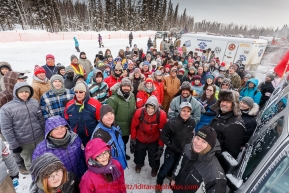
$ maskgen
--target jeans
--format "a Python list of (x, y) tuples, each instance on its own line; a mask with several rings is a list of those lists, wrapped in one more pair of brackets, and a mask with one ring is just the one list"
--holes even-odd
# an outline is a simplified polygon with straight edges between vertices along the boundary
[(158, 173), (157, 178), (157, 184), (158, 184), (162, 185), (164, 180), (165, 179), (167, 174), (174, 170), (178, 164), (180, 158), (180, 154), (175, 155), (177, 154), (171, 152), (169, 148), (167, 147), (165, 150), (164, 158), (164, 162), (161, 167)]

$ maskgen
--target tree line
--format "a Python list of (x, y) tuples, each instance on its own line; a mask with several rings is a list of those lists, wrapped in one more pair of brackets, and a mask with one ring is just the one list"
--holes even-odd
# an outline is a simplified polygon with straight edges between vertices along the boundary
[(0, 0), (1, 9), (0, 10), (0, 30), (13, 30), (17, 24), (21, 25), (22, 29), (41, 29), (49, 32), (70, 31), (100, 31), (105, 30), (112, 31), (116, 30), (135, 31), (153, 30), (158, 31), (169, 31), (173, 28), (179, 30), (201, 32), (207, 31), (212, 33), (229, 34), (260, 35), (272, 35), (280, 30), (268, 27), (262, 27), (243, 25), (238, 25), (233, 23), (227, 24), (216, 22), (212, 22), (204, 20), (201, 22), (195, 22), (194, 17), (187, 14), (186, 9), (181, 13), (179, 13), (179, 4), (174, 6), (171, 0), (156, 1), (154, 0)]

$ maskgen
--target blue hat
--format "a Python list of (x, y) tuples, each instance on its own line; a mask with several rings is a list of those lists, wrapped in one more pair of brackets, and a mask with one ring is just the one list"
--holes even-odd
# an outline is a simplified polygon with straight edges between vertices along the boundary
[(209, 74), (209, 75), (206, 76), (206, 80), (210, 78), (210, 79), (214, 80), (214, 76)]
[(148, 65), (146, 66), (150, 66), (150, 63), (148, 61), (144, 61), (143, 64), (143, 66)]

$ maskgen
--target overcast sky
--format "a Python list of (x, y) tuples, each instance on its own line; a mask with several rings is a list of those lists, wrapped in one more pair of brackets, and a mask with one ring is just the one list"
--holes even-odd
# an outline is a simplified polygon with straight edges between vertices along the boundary
[(185, 8), (187, 9), (186, 11), (187, 15), (194, 16), (195, 22), (199, 22), (205, 19), (208, 21), (217, 21), (223, 23), (228, 23), (233, 22), (239, 24), (244, 24), (261, 26), (270, 27), (281, 27), (285, 24), (289, 24), (289, 0), (172, 0), (173, 5), (174, 9), (178, 2), (179, 4), (179, 14), (182, 14)]

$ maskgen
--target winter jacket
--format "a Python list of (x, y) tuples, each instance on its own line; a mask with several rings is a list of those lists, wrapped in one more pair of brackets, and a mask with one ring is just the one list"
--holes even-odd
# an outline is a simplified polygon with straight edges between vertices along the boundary
[(103, 176), (102, 174), (97, 174), (90, 170), (86, 171), (86, 172), (82, 178), (79, 186), (80, 188), (81, 193), (126, 193), (125, 181), (124, 176), (124, 172), (119, 162), (118, 161), (113, 159), (112, 162), (119, 170), (121, 173), (120, 177), (115, 181), (111, 182), (107, 182)]
[(159, 105), (156, 97), (151, 97), (147, 100), (146, 104), (153, 104), (155, 108), (155, 111), (153, 115), (148, 115), (146, 109), (146, 107), (144, 107), (137, 109), (133, 117), (131, 125), (131, 130), (130, 135), (131, 133), (131, 139), (136, 139), (140, 142), (146, 144), (154, 143), (154, 142), (158, 141), (159, 146), (163, 146), (163, 142), (160, 139), (160, 132), (161, 134), (163, 128), (167, 121), (167, 117), (165, 112), (159, 108)]
[[(76, 177), (72, 172), (68, 172), (67, 174), (68, 176), (68, 180), (67, 182), (63, 184), (61, 191), (56, 192), (58, 193), (80, 193), (79, 186), (79, 181)], [(29, 192), (32, 193), (45, 193), (43, 189), (38, 187), (37, 183), (33, 182), (32, 182), (29, 188)]]
[(75, 43), (75, 47), (78, 47), (79, 45), (78, 41), (76, 37), (73, 38)]
[(33, 98), (34, 98), (40, 102), (40, 99), (43, 94), (50, 90), (50, 82), (47, 78), (44, 80), (39, 79), (38, 77), (33, 75), (33, 80), (32, 85), (31, 85), (34, 91), (34, 93), (32, 97)]
[(200, 97), (202, 92), (203, 92), (203, 87), (205, 86), (200, 83), (198, 84), (200, 85), (195, 85), (193, 81), (191, 84), (192, 84), (192, 88), (196, 93), (196, 97)]
[(160, 101), (160, 99), (157, 91), (155, 87), (153, 85), (153, 90), (150, 94), (146, 92), (145, 86), (145, 82), (143, 82), (139, 85), (138, 90), (138, 92), (136, 96), (136, 105), (137, 109), (141, 108), (142, 107), (146, 104), (146, 102), (151, 95), (156, 96), (157, 100), (158, 98), (158, 103), (161, 104)]
[(84, 99), (80, 105), (78, 101), (77, 102), (76, 97), (75, 97), (67, 103), (65, 108), (64, 111), (64, 117), (74, 132), (78, 134), (78, 135), (82, 141), (84, 146), (85, 146), (90, 139), (93, 132), (98, 123), (98, 120), (100, 120), (100, 113), (101, 103), (97, 100), (93, 98), (90, 97), (89, 94), (88, 86), (84, 83), (86, 86), (86, 94)]
[(181, 86), (180, 80), (176, 77), (172, 77), (171, 73), (170, 72), (170, 76), (168, 76), (164, 77), (164, 94), (170, 97), (174, 97), (179, 91), (179, 87)]
[(84, 67), (80, 64), (72, 64), (71, 62), (70, 67), (72, 67), (73, 71), (74, 71), (75, 75), (79, 74), (85, 77), (86, 79), (87, 75), (87, 74)]
[(88, 74), (93, 71), (93, 67), (91, 61), (85, 58), (86, 59), (81, 58), (80, 57), (78, 61), (80, 65), (82, 65), (86, 73), (87, 74)]
[(45, 128), (45, 138), (42, 142), (38, 144), (33, 153), (32, 160), (46, 153), (51, 153), (58, 157), (64, 165), (67, 170), (73, 172), (79, 180), (80, 180), (82, 176), (85, 172), (86, 170), (86, 166), (85, 161), (84, 152), (81, 147), (82, 146), (82, 142), (80, 138), (75, 133), (71, 131), (69, 127), (68, 128), (67, 132), (70, 133), (70, 138), (66, 145), (66, 146), (59, 147), (52, 143), (52, 142), (48, 137), (50, 132), (57, 127), (61, 125), (67, 125), (67, 123), (64, 119), (59, 116), (53, 116), (55, 117), (51, 117), (46, 121)]
[[(13, 92), (13, 100), (2, 106), (0, 112), (1, 122), (0, 120), (2, 134), (3, 134), (12, 149), (15, 149), (22, 145), (33, 143), (37, 141), (44, 136), (44, 126), (43, 119), (39, 105), (38, 101), (32, 98), (34, 92), (32, 87), (25, 82), (20, 82), (15, 85)], [(25, 103), (17, 97), (17, 90), (24, 86), (30, 88), (31, 93), (29, 97)]]
[(181, 83), (185, 81), (187, 81), (191, 83), (193, 80), (193, 76), (187, 75), (183, 75), (183, 77), (181, 79)]
[(145, 80), (145, 76), (142, 74), (141, 74), (139, 79), (135, 79), (134, 77), (134, 73), (132, 73), (129, 75), (129, 79), (131, 80), (133, 88), (133, 91), (132, 91), (135, 97), (135, 100), (138, 92), (138, 88), (141, 82), (143, 82)]
[(7, 103), (13, 99), (13, 90), (14, 86), (17, 82), (19, 73), (17, 72), (8, 72), (3, 76), (3, 80), (5, 85), (5, 91), (1, 91), (0, 94), (0, 108)]
[[(257, 87), (258, 85), (258, 80), (254, 78), (252, 78), (248, 80), (246, 84), (246, 87), (240, 91), (240, 99), (239, 97), (240, 101), (243, 97), (249, 97), (253, 99), (255, 104), (256, 103), (259, 104), (262, 94), (261, 93), (258, 89)], [(249, 88), (249, 84), (251, 81), (254, 85), (254, 88)]]
[(164, 144), (169, 148), (172, 153), (176, 154), (180, 154), (186, 144), (191, 142), (193, 135), (194, 128), (196, 124), (194, 120), (195, 119), (189, 118), (189, 119), (185, 121), (178, 114), (178, 116), (171, 118), (165, 125), (161, 133), (160, 137)]
[(49, 79), (54, 75), (58, 73), (58, 70), (56, 66), (55, 65), (53, 66), (49, 66), (46, 64), (41, 67), (44, 68), (45, 72), (47, 78)]
[(212, 193), (226, 193), (226, 177), (222, 167), (217, 159), (215, 153), (221, 150), (217, 141), (216, 144), (208, 153), (204, 154), (197, 154), (193, 152), (191, 143), (184, 146), (184, 150), (181, 157), (178, 165), (173, 173), (173, 178), (176, 186), (188, 187), (189, 186), (198, 187), (198, 189), (187, 189), (183, 190), (179, 189), (173, 189), (173, 193), (192, 193), (196, 192), (201, 193), (201, 192)]
[(260, 108), (262, 108), (269, 99), (274, 90), (274, 86), (273, 86), (272, 82), (268, 82), (264, 81), (265, 82), (260, 83), (258, 87), (261, 92), (262, 95), (259, 103)]
[[(2, 185), (3, 182), (5, 178), (9, 175), (14, 177), (15, 176), (19, 173), (17, 165), (9, 149), (4, 143), (0, 137), (0, 148), (1, 152), (0, 157), (0, 171), (2, 171), (0, 174), (0, 184)], [(9, 173), (8, 175), (7, 171), (8, 169)]]
[(162, 81), (160, 82), (154, 79), (153, 84), (156, 89), (157, 94), (158, 93), (160, 104), (163, 104), (164, 98), (164, 82)]
[(196, 76), (197, 75), (201, 77), (201, 83), (203, 86), (206, 82), (206, 73), (204, 72), (203, 71), (202, 75), (199, 75), (197, 72)]
[(91, 84), (92, 83), (92, 79), (93, 73), (96, 69), (97, 70), (94, 66), (93, 69), (90, 73), (89, 72), (85, 81), (87, 84)]
[(66, 89), (62, 95), (57, 95), (51, 90), (47, 91), (49, 92), (44, 93), (40, 99), (40, 105), (43, 116), (45, 120), (46, 121), (49, 117), (57, 115), (59, 115), (62, 117), (64, 117), (64, 109), (67, 103), (74, 97), (74, 93), (72, 90)]
[[(5, 91), (6, 87), (4, 81), (4, 76), (0, 71), (0, 92), (3, 91)], [(10, 72), (11, 70), (12, 72), (12, 68), (10, 64), (6, 62), (0, 62), (0, 70), (2, 66), (7, 66)]]
[(243, 116), (241, 116), (243, 120), (245, 125), (246, 131), (244, 135), (243, 141), (243, 145), (245, 145), (247, 143), (254, 132), (257, 125), (256, 116), (258, 115), (259, 109), (259, 107), (255, 102), (253, 106), (249, 111), (242, 111), (241, 109), (242, 115)]
[(98, 42), (102, 42), (102, 36), (98, 36)]
[(231, 81), (231, 83), (235, 89), (238, 89), (241, 85), (241, 80), (240, 76), (236, 73), (232, 74), (234, 75), (227, 75), (227, 79), (228, 77)]
[(119, 126), (114, 126), (110, 127), (110, 128), (106, 126), (100, 121), (100, 122), (96, 127), (93, 132), (92, 137), (92, 139), (96, 138), (100, 138), (106, 143), (111, 146), (111, 153), (112, 157), (118, 161), (121, 165), (124, 171), (125, 168), (126, 170), (127, 165), (125, 153), (125, 145), (122, 138), (122, 134), (120, 129)]
[[(141, 72), (145, 77), (145, 79), (149, 77), (151, 74), (152, 76), (152, 69), (149, 69), (149, 70), (145, 72), (146, 71), (141, 70)], [(140, 66), (141, 68), (141, 63)]]
[(234, 116), (233, 110), (227, 113), (223, 113), (219, 110), (216, 117), (212, 119), (212, 120), (209, 125), (210, 126), (215, 129), (215, 130), (217, 134), (217, 138), (220, 143), (221, 148), (222, 152), (226, 151), (231, 154), (234, 158), (237, 158), (239, 152), (243, 142), (243, 138), (245, 133), (245, 126), (243, 121), (241, 117), (238, 117)]
[[(168, 113), (168, 118), (170, 118), (170, 119), (178, 116), (181, 110), (180, 108), (180, 104), (183, 102), (185, 102), (183, 97), (181, 96), (177, 96), (171, 101), (170, 106)], [(197, 124), (199, 122), (201, 115), (201, 110), (199, 102), (192, 96), (190, 96), (185, 100), (188, 102), (192, 105), (191, 118), (193, 118)]]
[(65, 88), (70, 90), (71, 89), (74, 87), (74, 81), (73, 83), (74, 76), (69, 76), (67, 75), (64, 81)]
[(149, 47), (153, 46), (153, 43), (151, 39), (149, 39), (147, 43), (147, 47), (151, 48)]
[(115, 122), (119, 125), (122, 132), (122, 136), (129, 136), (130, 132), (130, 127), (133, 115), (136, 109), (136, 104), (135, 99), (132, 92), (131, 92), (129, 97), (125, 99), (119, 87), (119, 83), (115, 85), (110, 89), (113, 91), (113, 95), (109, 98), (108, 97), (107, 104), (108, 104), (112, 107), (115, 113)]
[(91, 84), (88, 84), (88, 86), (90, 94), (91, 97), (97, 100), (102, 104), (105, 104), (107, 100), (108, 96), (108, 87), (107, 83), (103, 82), (103, 81), (99, 84), (98, 84), (95, 82), (94, 81), (96, 78), (97, 73), (103, 73), (99, 70), (95, 70), (93, 73), (92, 82)]
[(110, 90), (116, 83), (121, 82), (121, 79), (123, 78), (119, 77), (117, 78), (114, 74), (113, 70), (112, 73), (112, 74), (106, 78), (105, 77), (104, 82), (106, 82), (108, 86), (109, 90), (109, 96), (113, 95), (112, 94), (112, 91)]

